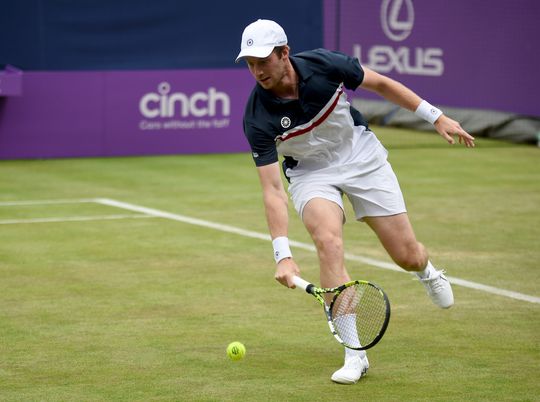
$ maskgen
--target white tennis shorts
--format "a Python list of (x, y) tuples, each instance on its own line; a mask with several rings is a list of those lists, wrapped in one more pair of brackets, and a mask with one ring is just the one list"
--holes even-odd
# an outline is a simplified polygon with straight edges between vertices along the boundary
[(292, 176), (289, 191), (296, 210), (302, 219), (304, 209), (308, 202), (314, 198), (321, 198), (329, 200), (339, 205), (344, 212), (343, 195), (347, 196), (352, 205), (356, 219), (362, 221), (364, 217), (390, 216), (406, 212), (405, 202), (396, 176), (390, 164), (387, 160), (387, 152), (372, 132), (365, 132), (369, 137), (364, 150), (359, 157), (355, 157), (356, 161), (306, 172), (298, 176)]

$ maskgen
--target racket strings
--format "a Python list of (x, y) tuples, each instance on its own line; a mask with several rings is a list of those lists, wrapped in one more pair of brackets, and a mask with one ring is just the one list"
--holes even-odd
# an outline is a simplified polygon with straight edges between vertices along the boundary
[(385, 299), (383, 295), (376, 287), (363, 283), (359, 283), (345, 289), (336, 297), (332, 306), (332, 319), (336, 331), (343, 341), (345, 345), (355, 348), (360, 348), (368, 346), (378, 338), (385, 325), (387, 314), (387, 308)]

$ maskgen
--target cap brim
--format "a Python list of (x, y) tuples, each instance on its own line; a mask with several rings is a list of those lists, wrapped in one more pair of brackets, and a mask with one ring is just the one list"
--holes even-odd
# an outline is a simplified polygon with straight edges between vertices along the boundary
[(260, 47), (251, 47), (244, 49), (240, 52), (235, 60), (235, 63), (238, 63), (242, 58), (247, 57), (267, 58), (272, 52), (274, 48), (274, 46), (262, 46)]

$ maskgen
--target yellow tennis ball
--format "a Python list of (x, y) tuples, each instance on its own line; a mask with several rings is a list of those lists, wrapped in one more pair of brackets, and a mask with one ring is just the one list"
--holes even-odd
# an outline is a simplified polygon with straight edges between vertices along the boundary
[(240, 360), (245, 356), (246, 350), (245, 346), (242, 343), (238, 342), (233, 342), (228, 345), (228, 346), (226, 350), (229, 358), (234, 361)]

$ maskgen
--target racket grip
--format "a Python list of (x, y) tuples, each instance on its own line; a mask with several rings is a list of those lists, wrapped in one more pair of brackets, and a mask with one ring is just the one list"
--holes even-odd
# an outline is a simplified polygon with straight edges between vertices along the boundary
[(297, 276), (293, 276), (293, 282), (295, 286), (304, 290), (307, 291), (308, 287), (313, 286), (312, 284)]

